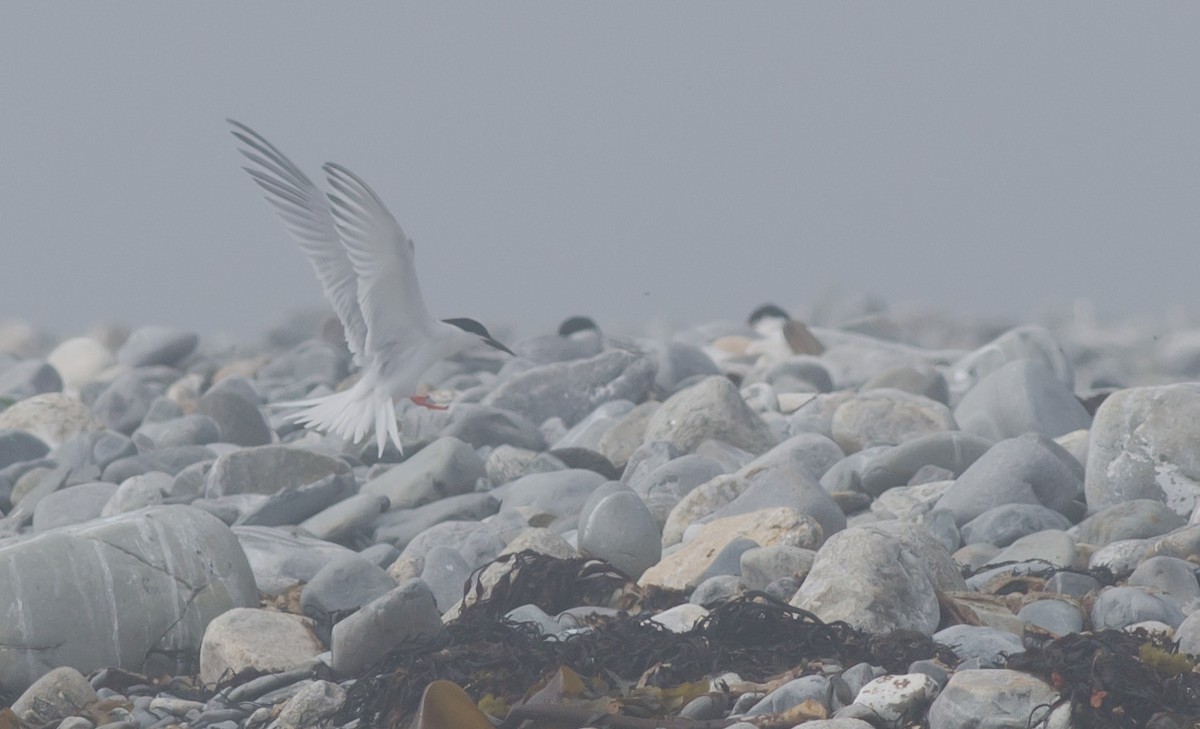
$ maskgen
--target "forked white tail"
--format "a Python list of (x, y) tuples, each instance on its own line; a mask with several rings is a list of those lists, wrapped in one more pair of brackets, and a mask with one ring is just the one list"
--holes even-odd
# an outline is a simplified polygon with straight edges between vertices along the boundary
[(393, 398), (386, 392), (379, 391), (375, 383), (375, 378), (365, 374), (356, 384), (344, 391), (313, 399), (280, 403), (275, 406), (283, 408), (301, 408), (298, 412), (287, 415), (289, 419), (312, 429), (337, 435), (353, 443), (358, 443), (374, 428), (378, 452), (381, 456), (386, 443), (389, 438), (403, 454)]

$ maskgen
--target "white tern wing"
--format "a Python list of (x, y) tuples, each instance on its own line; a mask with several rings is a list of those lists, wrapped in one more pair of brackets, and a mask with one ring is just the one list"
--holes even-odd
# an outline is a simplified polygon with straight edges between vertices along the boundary
[(299, 168), (260, 135), (245, 125), (230, 119), (234, 135), (243, 145), (238, 151), (253, 164), (243, 168), (266, 193), (265, 197), (308, 258), (334, 311), (343, 325), (348, 346), (357, 363), (361, 365), (367, 334), (367, 326), (359, 306), (357, 275), (339, 235), (328, 199)]
[(379, 198), (361, 179), (339, 165), (329, 163), (323, 166), (333, 192), (329, 194), (334, 220), (358, 279), (358, 301), (367, 329), (365, 355), (371, 357), (384, 350), (405, 349), (426, 341), (434, 330), (434, 323), (425, 306), (415, 271), (413, 244)]

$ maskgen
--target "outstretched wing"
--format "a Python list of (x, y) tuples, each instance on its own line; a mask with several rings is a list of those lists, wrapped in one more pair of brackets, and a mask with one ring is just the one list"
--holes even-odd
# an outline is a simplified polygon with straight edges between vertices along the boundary
[(357, 275), (340, 237), (328, 199), (299, 168), (260, 135), (245, 125), (230, 119), (234, 135), (241, 144), (239, 151), (251, 164), (243, 168), (266, 193), (265, 198), (274, 209), (313, 267), (326, 295), (343, 326), (348, 346), (358, 364), (362, 364), (368, 332), (367, 324), (359, 304)]
[(405, 349), (427, 338), (435, 325), (426, 308), (416, 275), (413, 244), (379, 198), (362, 180), (340, 165), (330, 163), (323, 166), (333, 192), (329, 193), (334, 221), (358, 280), (358, 304), (367, 328), (365, 351), (368, 357), (385, 349)]

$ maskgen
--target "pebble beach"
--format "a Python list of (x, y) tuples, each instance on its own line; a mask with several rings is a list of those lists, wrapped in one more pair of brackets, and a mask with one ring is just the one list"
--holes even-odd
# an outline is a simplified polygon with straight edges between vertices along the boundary
[[(326, 395), (352, 385), (357, 375), (335, 317), (295, 315), (252, 342), (235, 344), (169, 326), (98, 326), (79, 336), (54, 337), (19, 322), (0, 326), (0, 702), (0, 727), (251, 729), (538, 726), (843, 729), (1200, 726), (1200, 329), (1184, 320), (1105, 320), (1083, 305), (1036, 323), (981, 321), (843, 302), (747, 320), (749, 311), (646, 333), (587, 326), (512, 338), (488, 322), (516, 356), (483, 347), (437, 364), (423, 377), (433, 410), (406, 401), (397, 409), (404, 449), (345, 441), (297, 426), (280, 403)], [(825, 637), (750, 661), (706, 657), (693, 668), (676, 649), (771, 647), (760, 633), (727, 628), (752, 614), (786, 641), (810, 628)], [(558, 667), (544, 672), (513, 651), (510, 666), (445, 659), (484, 642), (492, 623), (534, 655), (553, 655)], [(623, 638), (629, 661), (571, 651), (606, 632)], [(1116, 677), (1095, 668), (1128, 648)], [(901, 658), (883, 658), (882, 640), (908, 645)], [(536, 677), (524, 687), (500, 680), (527, 670)], [(1145, 682), (1136, 702), (1120, 691), (1135, 680)]]

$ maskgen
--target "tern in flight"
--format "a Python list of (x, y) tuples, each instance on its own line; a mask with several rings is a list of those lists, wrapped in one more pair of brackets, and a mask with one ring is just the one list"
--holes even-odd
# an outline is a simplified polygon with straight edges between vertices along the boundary
[(373, 429), (380, 456), (389, 438), (402, 453), (394, 402), (406, 397), (425, 407), (444, 409), (415, 394), (422, 375), (436, 362), (482, 343), (511, 354), (509, 349), (491, 337), (485, 326), (469, 318), (434, 320), (426, 309), (415, 271), (414, 246), (377, 195), (362, 180), (340, 165), (328, 163), (323, 166), (331, 192), (325, 195), (299, 168), (254, 130), (230, 119), (242, 155), (251, 163), (243, 168), (265, 192), (265, 197), (308, 258), (343, 328), (349, 349), (362, 371), (359, 381), (346, 390), (323, 397), (281, 404), (301, 409), (290, 416), (295, 422), (358, 443)]

